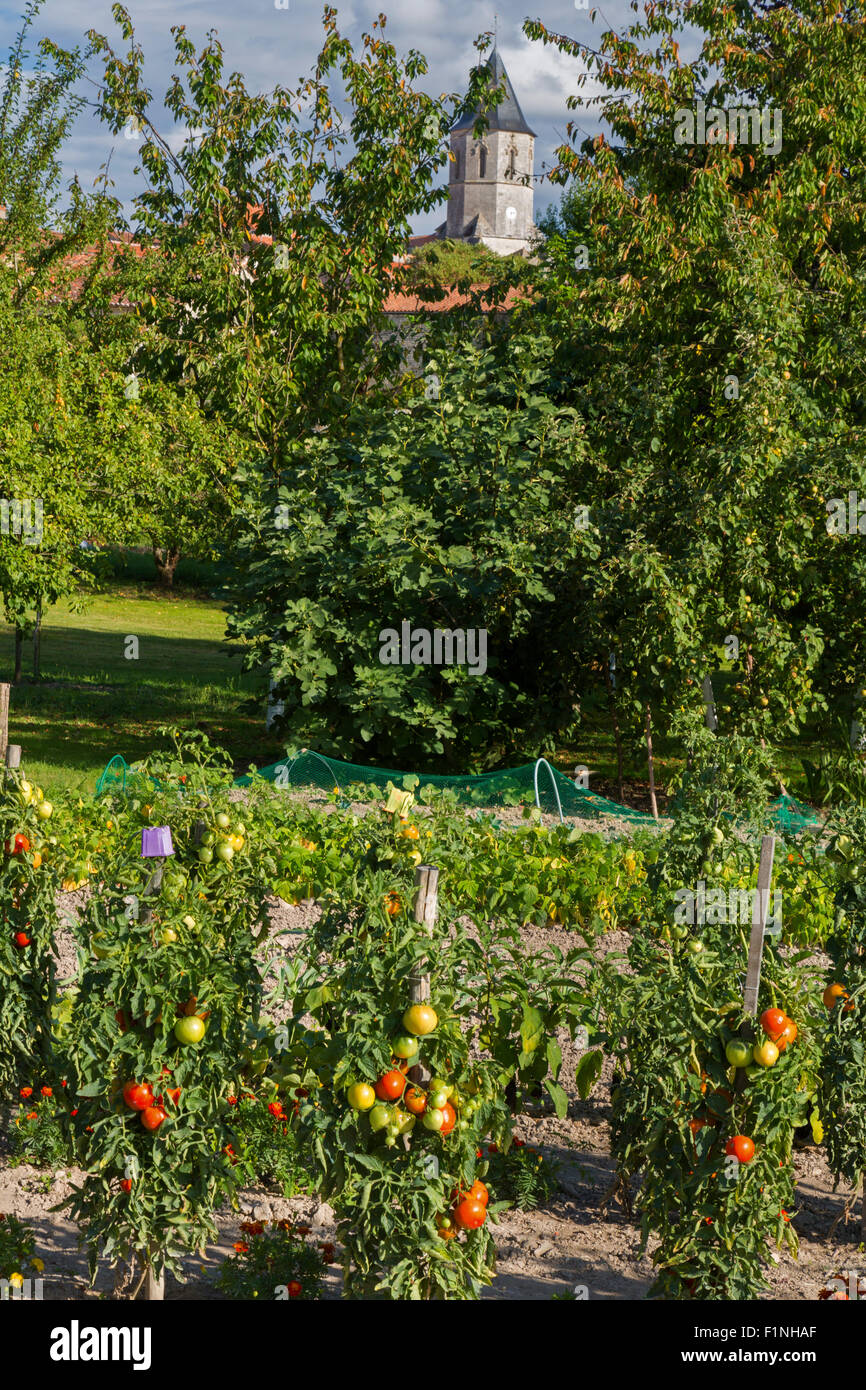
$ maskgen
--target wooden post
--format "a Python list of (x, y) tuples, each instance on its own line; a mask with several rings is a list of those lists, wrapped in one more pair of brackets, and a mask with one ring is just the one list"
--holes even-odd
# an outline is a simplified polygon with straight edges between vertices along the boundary
[[(755, 1029), (752, 1022), (757, 1012), (765, 925), (767, 916), (775, 846), (775, 836), (763, 836), (761, 846), (761, 853), (758, 872), (758, 889), (753, 914), (745, 985), (743, 997), (745, 1013), (748, 1017), (740, 1029), (740, 1037), (751, 1044), (754, 1040)], [(734, 1089), (738, 1094), (745, 1089), (747, 1078), (745, 1068), (738, 1068), (735, 1074)]]
[[(432, 937), (438, 912), (438, 868), (424, 864), (416, 866), (415, 883), (414, 920), (426, 926), (427, 934)], [(430, 999), (429, 975), (423, 970), (427, 959), (420, 959), (409, 981), (412, 1003), (423, 1003)], [(416, 1084), (424, 1086), (430, 1078), (430, 1073), (420, 1064), (409, 1069), (408, 1078)]]
[(772, 876), (775, 847), (775, 836), (767, 835), (762, 837), (756, 899), (753, 912), (746, 981), (744, 991), (744, 1012), (752, 1018), (757, 1014), (764, 934), (768, 911), (770, 887)]
[[(145, 1263), (144, 1292), (145, 1299), (149, 1301), (165, 1301), (165, 1279), (164, 1272), (157, 1277), (150, 1262), (151, 1250), (142, 1250), (141, 1257)], [(156, 862), (155, 867), (142, 894), (143, 898), (154, 898), (160, 889), (166, 865), (166, 857), (160, 857)], [(151, 920), (153, 913), (151, 907), (145, 907), (141, 914), (140, 920), (145, 924)]]
[(5, 752), (5, 765), (7, 769), (14, 770), (20, 770), (22, 751), (21, 745), (7, 744)]
[(651, 708), (648, 702), (646, 708), (646, 744), (647, 752), (651, 810), (656, 821), (659, 817), (655, 787), (654, 762), (651, 727)]
[(8, 741), (8, 719), (11, 687), (9, 683), (0, 683), (0, 762), (5, 762), (5, 758)]
[(42, 606), (41, 601), (37, 604), (35, 623), (33, 633), (33, 678), (38, 681), (41, 676), (41, 635), (42, 613)]

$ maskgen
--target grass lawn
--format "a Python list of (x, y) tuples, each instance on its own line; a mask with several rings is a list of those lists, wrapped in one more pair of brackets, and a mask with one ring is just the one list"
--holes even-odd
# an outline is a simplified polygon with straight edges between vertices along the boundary
[[(42, 679), (37, 685), (28, 679), (32, 654), (26, 642), (22, 683), (12, 691), (9, 741), (20, 743), (28, 775), (52, 787), (62, 786), (90, 793), (109, 758), (120, 752), (129, 763), (146, 756), (158, 742), (157, 728), (166, 725), (200, 728), (230, 752), (238, 774), (252, 762), (262, 767), (279, 759), (285, 746), (264, 731), (265, 688), (259, 679), (241, 672), (240, 647), (225, 640), (225, 611), (205, 590), (185, 586), (166, 592), (145, 578), (147, 559), (141, 556), (141, 578), (134, 568), (77, 613), (67, 600), (48, 611), (42, 634)], [(617, 801), (615, 739), (604, 709), (586, 709), (581, 740), (559, 750), (552, 762), (569, 777), (578, 763), (591, 768), (590, 788)], [(809, 739), (781, 748), (777, 769), (790, 792), (805, 797), (801, 755), (815, 759), (820, 741)], [(649, 809), (647, 767), (643, 754), (634, 745), (626, 756), (624, 802), (645, 811)], [(656, 775), (662, 811), (668, 778), (681, 767), (680, 751), (658, 736), (654, 740)], [(0, 680), (11, 680), (13, 649), (12, 630), (0, 622)], [(127, 636), (138, 637), (138, 660), (125, 657)], [(509, 765), (529, 760), (528, 756), (510, 758)], [(360, 745), (354, 758), (367, 762)]]
[[(94, 598), (78, 613), (64, 600), (49, 611), (42, 626), (41, 682), (30, 682), (31, 644), (25, 641), (22, 683), (12, 690), (9, 739), (23, 746), (23, 764), (31, 777), (55, 787), (63, 786), (91, 793), (107, 761), (118, 752), (131, 762), (147, 755), (157, 743), (156, 728), (170, 724), (201, 729), (228, 749), (242, 771), (250, 760), (263, 765), (279, 757), (282, 746), (264, 732), (265, 691), (254, 676), (242, 674), (239, 648), (225, 641), (225, 613), (218, 602), (182, 589), (170, 594), (145, 583), (123, 583)], [(0, 622), (0, 679), (11, 680), (14, 634)], [(127, 636), (138, 638), (138, 660), (124, 656)]]

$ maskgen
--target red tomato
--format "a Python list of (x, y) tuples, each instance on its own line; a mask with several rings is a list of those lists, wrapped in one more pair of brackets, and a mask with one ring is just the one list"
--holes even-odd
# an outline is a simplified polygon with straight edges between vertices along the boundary
[(760, 1024), (765, 1033), (774, 1041), (785, 1026), (786, 1019), (785, 1012), (777, 1008), (768, 1008), (761, 1014)]
[(480, 1202), (486, 1208), (489, 1201), (489, 1192), (484, 1183), (476, 1179), (469, 1189), (460, 1189), (453, 1192), (451, 1198), (452, 1205), (456, 1205), (465, 1200)]
[(406, 1085), (406, 1078), (401, 1071), (395, 1069), (387, 1072), (379, 1079), (374, 1088), (376, 1096), (383, 1101), (392, 1101), (397, 1099), (402, 1095)]
[(128, 1107), (138, 1111), (144, 1111), (153, 1106), (154, 1098), (153, 1090), (150, 1084), (130, 1081), (123, 1086), (123, 1098)]
[(120, 1180), (120, 1186), (123, 1192), (128, 1195), (132, 1189), (132, 1180), (125, 1178)]
[(798, 1027), (794, 1021), (786, 1017), (783, 1028), (774, 1040), (780, 1052), (783, 1052), (787, 1046), (795, 1041), (798, 1035)]
[(296, 1280), (288, 1282), (287, 1290), (290, 1298), (296, 1298), (300, 1296), (302, 1292), (302, 1286), (300, 1282)]
[(749, 1163), (754, 1158), (755, 1146), (753, 1141), (749, 1136), (737, 1135), (728, 1140), (725, 1149), (726, 1154), (736, 1156), (740, 1163)]
[(445, 1137), (453, 1130), (456, 1123), (457, 1117), (456, 1112), (450, 1102), (446, 1102), (445, 1106), (442, 1107), (443, 1121), (442, 1125), (439, 1131), (440, 1136)]
[(486, 1208), (482, 1202), (466, 1196), (454, 1209), (453, 1214), (454, 1220), (461, 1229), (468, 1230), (478, 1229), (483, 1225), (487, 1215)]
[(427, 1098), (424, 1092), (416, 1088), (412, 1087), (407, 1090), (404, 1100), (405, 1107), (412, 1114), (417, 1116), (423, 1114), (427, 1106)]
[(14, 934), (14, 943), (18, 949), (23, 949), (31, 944), (31, 938), (28, 937), (25, 932), (21, 931)]
[(162, 1125), (167, 1117), (166, 1111), (160, 1106), (150, 1106), (141, 1113), (141, 1120), (144, 1127), (150, 1131), (155, 1131)]

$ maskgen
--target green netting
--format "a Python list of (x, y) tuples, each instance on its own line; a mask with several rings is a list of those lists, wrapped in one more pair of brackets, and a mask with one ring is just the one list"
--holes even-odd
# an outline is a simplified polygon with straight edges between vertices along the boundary
[[(389, 782), (402, 787), (406, 778), (416, 779), (415, 792), (427, 786), (452, 792), (461, 804), (495, 808), (512, 805), (537, 804), (543, 812), (568, 818), (593, 819), (608, 816), (640, 822), (653, 822), (653, 817), (623, 806), (577, 785), (544, 760), (510, 769), (476, 775), (419, 774), (390, 769), (379, 769), (344, 762), (304, 749), (300, 754), (258, 770), (256, 775), (279, 785), (292, 787), (317, 786), (328, 792), (338, 789), (345, 797), (351, 797), (352, 787), (382, 793)], [(238, 778), (238, 785), (249, 785), (250, 777)]]
[(809, 828), (820, 827), (822, 823), (819, 817), (807, 807), (788, 794), (784, 794), (771, 803), (770, 810), (774, 824), (787, 836), (798, 834)]
[[(654, 824), (653, 816), (628, 808), (576, 784), (543, 759), (514, 768), (484, 774), (459, 776), (410, 773), (343, 762), (307, 749), (298, 754), (258, 770), (254, 775), (284, 787), (317, 787), (329, 794), (336, 790), (344, 801), (383, 794), (389, 782), (401, 787), (410, 778), (416, 794), (426, 786), (452, 792), (460, 804), (490, 809), (536, 803), (544, 813), (582, 820), (598, 820), (608, 817), (645, 824)], [(140, 765), (128, 766), (121, 755), (112, 758), (97, 782), (96, 796), (109, 792), (124, 794), (142, 793), (157, 784)], [(811, 810), (786, 793), (770, 804), (773, 823), (787, 837), (822, 823)], [(251, 776), (236, 778), (236, 785), (250, 785)]]
[(98, 780), (95, 792), (97, 797), (104, 793), (135, 794), (143, 793), (151, 788), (160, 786), (157, 780), (151, 776), (138, 764), (128, 765), (122, 755), (112, 757)]

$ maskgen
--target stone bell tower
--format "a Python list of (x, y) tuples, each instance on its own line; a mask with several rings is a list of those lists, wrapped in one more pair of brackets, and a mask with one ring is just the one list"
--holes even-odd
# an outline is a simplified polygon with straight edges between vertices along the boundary
[(496, 88), (504, 88), (505, 95), (500, 104), (486, 113), (488, 129), (480, 140), (472, 132), (480, 113), (465, 116), (453, 127), (450, 136), (452, 158), (446, 221), (437, 234), (451, 239), (483, 244), (499, 254), (529, 253), (535, 232), (533, 220), (534, 192), (532, 181), (535, 135), (526, 122), (501, 58), (495, 48), (486, 64)]

